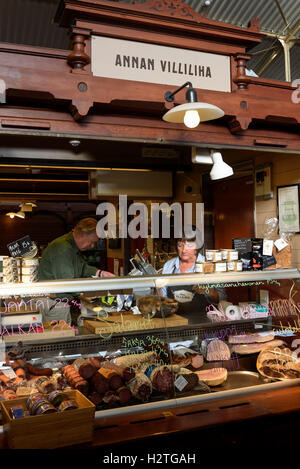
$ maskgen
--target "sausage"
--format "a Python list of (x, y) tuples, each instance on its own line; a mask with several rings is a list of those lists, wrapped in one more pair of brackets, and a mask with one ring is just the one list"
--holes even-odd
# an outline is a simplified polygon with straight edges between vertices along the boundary
[(135, 370), (132, 368), (128, 367), (124, 367), (117, 365), (114, 363), (110, 361), (103, 361), (102, 364), (101, 368), (106, 368), (112, 370), (113, 370), (117, 373), (123, 378), (126, 383), (135, 377)]
[(110, 390), (108, 391), (107, 391), (103, 397), (103, 402), (107, 404), (111, 405), (117, 402), (118, 401), (118, 397), (116, 393), (114, 391)]
[(105, 368), (101, 368), (96, 372), (103, 376), (108, 380), (110, 388), (114, 390), (115, 390), (121, 387), (123, 383), (123, 381), (120, 375), (115, 371), (110, 369)]
[(89, 385), (87, 381), (83, 380), (75, 384), (74, 388), (86, 396), (88, 396), (89, 392)]
[(88, 397), (91, 402), (97, 406), (97, 405), (101, 404), (101, 403), (103, 399), (103, 398), (100, 394), (95, 391), (93, 391)]
[(103, 361), (100, 368), (103, 368), (115, 371), (117, 373), (121, 376), (123, 376), (123, 373), (125, 368), (114, 363), (108, 360), (107, 361)]
[(176, 379), (180, 376), (182, 376), (186, 382), (185, 385), (183, 380), (182, 379), (181, 385), (182, 383), (184, 384), (179, 390), (178, 388), (175, 383), (175, 385), (177, 390), (180, 391), (185, 392), (189, 391), (193, 389), (197, 386), (199, 382), (198, 375), (195, 373), (190, 371), (183, 368), (182, 368), (180, 372), (176, 375)]
[(30, 375), (39, 376), (52, 376), (53, 372), (51, 368), (38, 368), (29, 363), (26, 363), (26, 366), (28, 371)]
[(130, 390), (131, 391), (133, 396), (142, 401), (147, 400), (150, 396), (152, 392), (152, 384), (149, 378), (143, 373), (137, 373), (134, 379), (131, 380), (127, 385)]
[(85, 379), (90, 379), (96, 372), (97, 370), (98, 369), (88, 362), (86, 362), (79, 366), (78, 371), (81, 377), (82, 377)]
[(129, 382), (130, 381), (135, 377), (136, 373), (134, 369), (127, 367), (126, 367), (123, 372), (123, 378), (125, 382)]
[(94, 375), (97, 370), (97, 368), (92, 365), (87, 359), (80, 357), (73, 362), (72, 365), (80, 375), (81, 376), (85, 379), (89, 379)]
[(155, 388), (159, 391), (165, 393), (172, 391), (174, 388), (174, 375), (172, 371), (166, 366), (162, 366), (154, 369), (151, 374), (150, 378)]
[(100, 394), (105, 394), (109, 389), (109, 383), (108, 379), (103, 376), (103, 375), (99, 373), (99, 369), (91, 379), (91, 383), (93, 388)]
[(87, 395), (89, 391), (89, 383), (83, 378), (80, 375), (73, 365), (68, 365), (64, 367), (63, 366), (62, 371), (67, 380), (71, 385), (74, 388), (81, 392), (85, 395)]
[(124, 405), (128, 403), (131, 400), (132, 394), (130, 390), (130, 389), (125, 386), (120, 387), (122, 388), (117, 389), (117, 394), (119, 398), (120, 404)]
[(87, 361), (98, 370), (102, 365), (105, 360), (104, 358), (89, 357)]

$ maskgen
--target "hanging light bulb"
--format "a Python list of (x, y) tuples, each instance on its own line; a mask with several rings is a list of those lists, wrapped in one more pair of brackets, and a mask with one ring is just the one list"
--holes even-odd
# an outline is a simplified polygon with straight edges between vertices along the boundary
[(197, 102), (197, 94), (190, 81), (186, 83), (172, 93), (168, 90), (165, 94), (165, 100), (169, 102), (174, 102), (174, 95), (187, 86), (189, 87), (186, 93), (186, 103), (174, 107), (164, 114), (163, 119), (168, 122), (179, 123), (183, 123), (190, 128), (194, 128), (202, 122), (219, 118), (223, 116), (224, 112), (218, 107), (208, 103)]
[(189, 110), (185, 112), (184, 120), (184, 124), (188, 127), (190, 128), (194, 128), (198, 126), (200, 122), (200, 117), (197, 111), (195, 110)]
[(16, 213), (12, 212), (8, 212), (7, 214), (6, 212), (6, 216), (9, 216), (12, 220), (16, 215)]

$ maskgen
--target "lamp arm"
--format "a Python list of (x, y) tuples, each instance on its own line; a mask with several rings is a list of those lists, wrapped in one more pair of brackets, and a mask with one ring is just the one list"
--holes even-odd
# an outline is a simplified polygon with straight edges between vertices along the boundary
[(173, 92), (167, 91), (165, 94), (165, 100), (169, 102), (173, 102), (174, 100), (174, 95), (178, 93), (180, 91), (187, 86), (189, 86), (189, 88), (193, 88), (192, 83), (188, 81), (176, 90)]

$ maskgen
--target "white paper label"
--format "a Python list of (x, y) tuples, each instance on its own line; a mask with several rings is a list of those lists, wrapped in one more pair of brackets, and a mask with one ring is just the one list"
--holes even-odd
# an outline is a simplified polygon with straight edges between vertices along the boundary
[(273, 248), (274, 242), (275, 241), (271, 240), (264, 239), (263, 242), (263, 255), (270, 256), (272, 255)]
[(277, 239), (274, 243), (276, 247), (278, 250), (279, 251), (280, 251), (286, 247), (287, 245), (288, 247), (288, 243), (287, 243), (281, 238), (279, 239)]
[(9, 378), (12, 379), (16, 378), (17, 376), (12, 368), (8, 368), (10, 369), (2, 369), (3, 374)]
[(180, 303), (184, 303), (191, 302), (194, 296), (194, 293), (186, 290), (178, 290), (174, 292), (174, 299)]
[(180, 376), (175, 380), (174, 384), (177, 388), (180, 392), (181, 391), (185, 388), (188, 383), (188, 382), (182, 375)]

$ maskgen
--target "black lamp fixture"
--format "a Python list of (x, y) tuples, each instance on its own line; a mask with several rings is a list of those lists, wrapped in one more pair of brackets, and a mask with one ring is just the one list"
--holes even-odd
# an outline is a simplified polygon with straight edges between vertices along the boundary
[(187, 86), (189, 87), (186, 93), (186, 103), (172, 108), (163, 116), (163, 120), (174, 123), (183, 123), (190, 128), (194, 128), (198, 126), (200, 122), (216, 119), (224, 116), (224, 112), (216, 106), (206, 103), (197, 102), (197, 94), (191, 82), (187, 82), (173, 92), (167, 91), (165, 94), (165, 100), (169, 102), (174, 102), (174, 95)]

